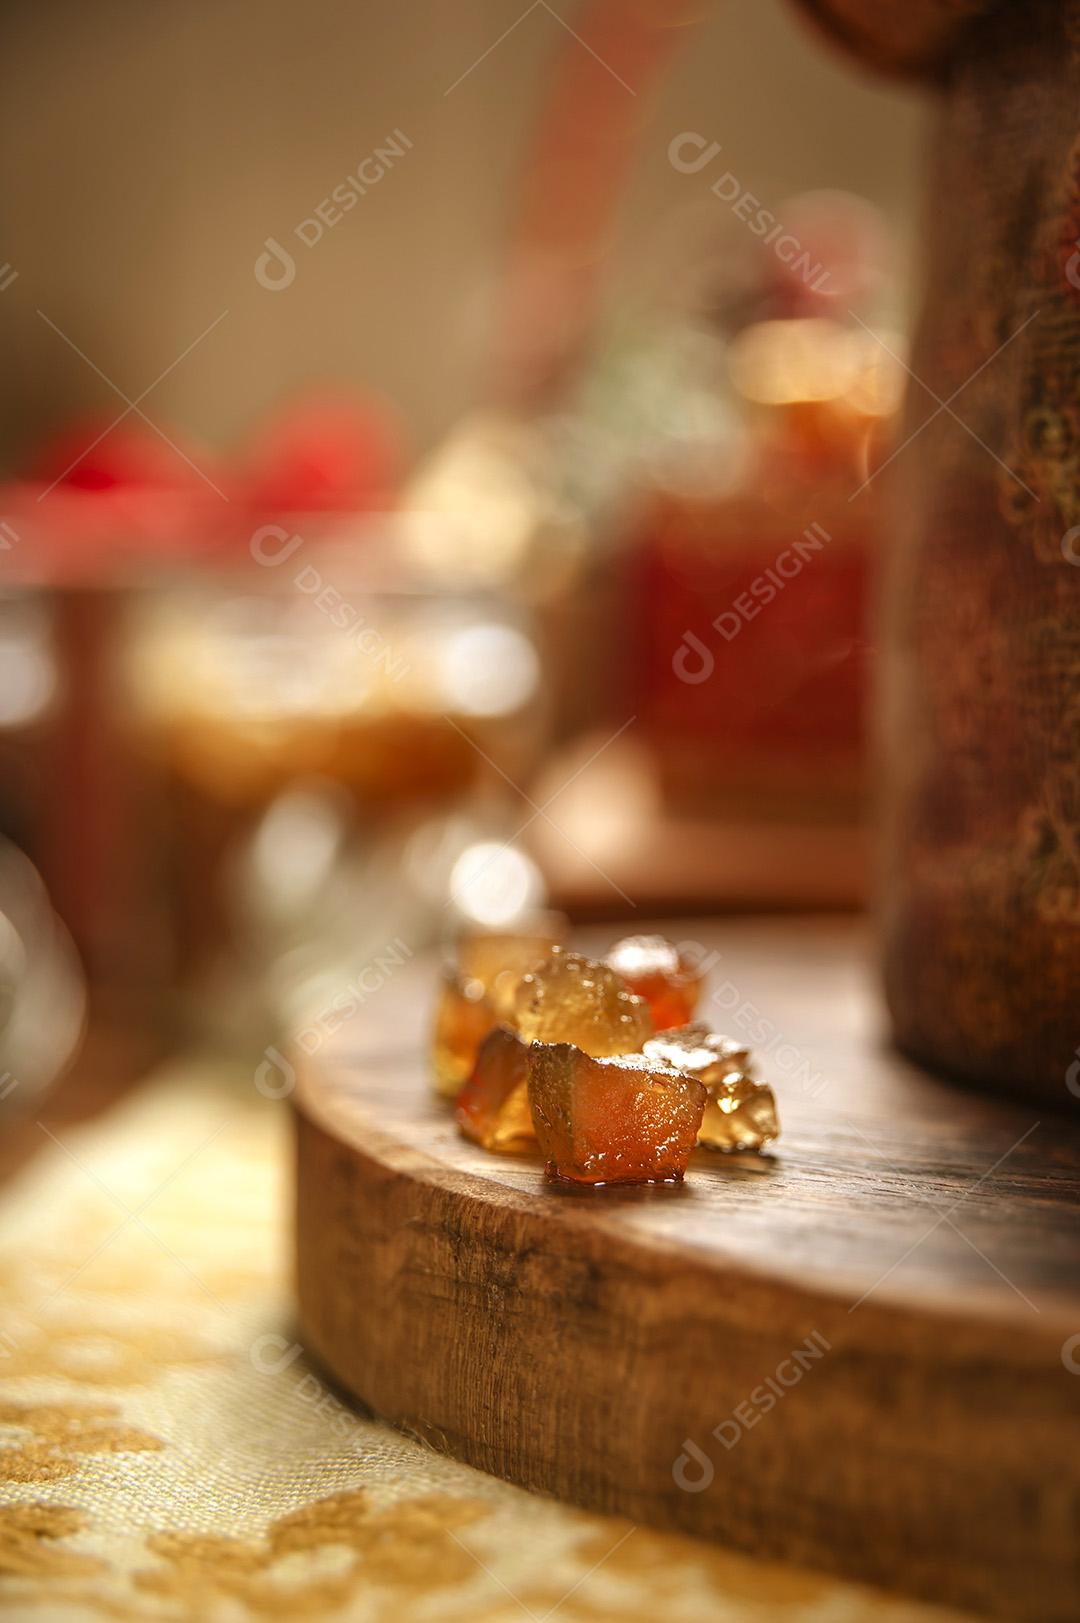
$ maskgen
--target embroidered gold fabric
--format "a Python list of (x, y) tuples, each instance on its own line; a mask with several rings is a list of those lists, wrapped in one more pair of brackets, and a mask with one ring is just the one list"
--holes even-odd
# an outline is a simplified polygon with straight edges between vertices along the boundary
[(0, 1201), (0, 1618), (238, 1623), (251, 1619), (385, 1620), (405, 1623), (515, 1623), (526, 1617), (569, 1623), (779, 1619), (800, 1623), (946, 1619), (946, 1613), (560, 1506), (466, 1469), (340, 1403), (308, 1365), (294, 1335), (288, 1272), (288, 1139), (284, 1105), (260, 1097), (251, 1082), (188, 1064), (163, 1075), (123, 1110), (48, 1147)]

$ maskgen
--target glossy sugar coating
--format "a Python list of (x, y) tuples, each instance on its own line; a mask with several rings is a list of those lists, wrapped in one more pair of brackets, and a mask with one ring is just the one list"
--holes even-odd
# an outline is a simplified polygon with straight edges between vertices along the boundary
[(527, 1091), (527, 1078), (530, 1066), (530, 1050), (514, 1033), (504, 1026), (496, 1026), (482, 1041), (472, 1073), (458, 1096), (456, 1116), (461, 1133), (488, 1151), (510, 1153), (535, 1150), (536, 1143)]
[(691, 1019), (701, 994), (703, 976), (694, 963), (671, 942), (659, 935), (624, 937), (606, 954), (605, 962), (619, 974), (632, 992), (646, 999), (649, 1004), (656, 1031), (682, 1026)]
[(472, 1072), (480, 1044), (497, 1022), (495, 1011), (480, 981), (464, 976), (456, 968), (448, 967), (443, 972), (432, 1037), (431, 1056), (436, 1091), (448, 1097), (455, 1097)]
[(707, 1147), (725, 1150), (745, 1149), (758, 1150), (779, 1136), (779, 1123), (773, 1090), (748, 1074), (751, 1067), (750, 1052), (736, 1041), (709, 1030), (703, 1023), (696, 1023), (659, 1035), (644, 1046), (649, 1059), (664, 1062), (700, 1079), (709, 1092), (698, 1141)]
[(696, 1022), (663, 1031), (644, 1045), (644, 1052), (651, 1057), (697, 1077), (708, 1087), (734, 1073), (750, 1074), (752, 1067), (750, 1051), (736, 1040), (712, 1031), (704, 1022)]
[(543, 963), (523, 977), (514, 999), (514, 1024), (523, 1040), (547, 1043), (572, 1043), (592, 1057), (608, 1057), (639, 1052), (654, 1030), (648, 1005), (629, 991), (620, 976), (608, 966), (557, 947)]
[(681, 1182), (701, 1124), (708, 1094), (700, 1082), (637, 1054), (596, 1059), (569, 1042), (532, 1045), (528, 1095), (539, 1146), (546, 1159), (548, 1177), (583, 1184)]
[(545, 914), (513, 930), (499, 931), (471, 930), (462, 935), (458, 943), (458, 962), (462, 973), (481, 982), (493, 1004), (499, 1020), (512, 1021), (515, 992), (522, 977), (547, 957), (566, 935), (566, 921), (558, 914)]

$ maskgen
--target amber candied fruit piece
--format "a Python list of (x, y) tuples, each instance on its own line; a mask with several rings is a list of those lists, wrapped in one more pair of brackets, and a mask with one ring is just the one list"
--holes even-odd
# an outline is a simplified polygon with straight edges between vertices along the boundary
[(630, 992), (621, 977), (608, 966), (557, 947), (544, 962), (521, 978), (514, 1001), (514, 1025), (524, 1042), (571, 1043), (595, 1058), (637, 1053), (654, 1032), (647, 1003)]
[(735, 1040), (709, 1030), (704, 1024), (695, 1023), (676, 1030), (666, 1031), (644, 1045), (648, 1058), (663, 1062), (700, 1079), (709, 1093), (698, 1141), (709, 1148), (759, 1150), (779, 1136), (779, 1122), (772, 1088), (750, 1076), (751, 1062), (749, 1051)]
[(484, 1038), (496, 1023), (495, 1011), (480, 981), (463, 975), (451, 966), (443, 971), (432, 1039), (432, 1060), (436, 1090), (445, 1096), (455, 1097), (472, 1072), (479, 1048)]
[(463, 974), (482, 983), (500, 1020), (511, 1020), (516, 989), (523, 975), (548, 957), (553, 949), (564, 939), (567, 931), (567, 921), (558, 913), (545, 913), (529, 919), (513, 930), (470, 930), (462, 935), (458, 944), (458, 963)]
[(707, 1096), (703, 1084), (641, 1054), (594, 1059), (571, 1043), (533, 1044), (529, 1076), (529, 1097), (538, 1143), (547, 1160), (547, 1176), (581, 1184), (681, 1182), (701, 1122)]
[(618, 973), (632, 992), (644, 998), (649, 1004), (655, 1029), (659, 1031), (684, 1025), (691, 1019), (700, 997), (704, 976), (686, 953), (682, 952), (671, 942), (658, 934), (623, 937), (606, 955), (606, 963)]
[(723, 1150), (759, 1150), (780, 1135), (774, 1093), (769, 1086), (741, 1073), (733, 1073), (708, 1087), (708, 1099), (698, 1137), (703, 1146)]
[(457, 1122), (463, 1134), (489, 1151), (511, 1153), (536, 1149), (536, 1139), (527, 1092), (527, 1078), (530, 1065), (529, 1048), (505, 1026), (496, 1026), (485, 1038), (480, 1047), (472, 1073), (459, 1094), (457, 1105)]

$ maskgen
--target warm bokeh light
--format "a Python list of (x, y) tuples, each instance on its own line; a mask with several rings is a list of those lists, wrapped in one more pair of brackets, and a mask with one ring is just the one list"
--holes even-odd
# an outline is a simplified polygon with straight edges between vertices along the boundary
[(535, 863), (520, 849), (484, 840), (467, 848), (456, 861), (451, 876), (451, 895), (458, 910), (466, 919), (491, 927), (505, 927), (537, 908), (544, 899), (543, 881)]

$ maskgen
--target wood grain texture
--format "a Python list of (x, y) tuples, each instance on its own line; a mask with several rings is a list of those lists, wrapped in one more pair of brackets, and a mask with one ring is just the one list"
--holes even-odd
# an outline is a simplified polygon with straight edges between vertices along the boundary
[(773, 921), (710, 929), (706, 943), (720, 953), (709, 990), (716, 1024), (754, 1039), (779, 1100), (784, 1133), (772, 1158), (725, 1159), (696, 1152), (684, 1187), (567, 1193), (545, 1186), (537, 1160), (488, 1157), (458, 1137), (449, 1110), (429, 1093), (423, 1049), (433, 987), (430, 966), (411, 966), (380, 990), (345, 1029), (299, 1066), (297, 1252), (302, 1333), (329, 1373), (374, 1410), (462, 1459), (516, 1482), (607, 1512), (1011, 1618), (1074, 1619), (1080, 1611), (1080, 1136), (1074, 1121), (971, 1095), (929, 1078), (879, 1046), (877, 1008), (864, 987), (864, 942), (855, 927)]

